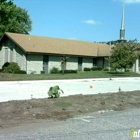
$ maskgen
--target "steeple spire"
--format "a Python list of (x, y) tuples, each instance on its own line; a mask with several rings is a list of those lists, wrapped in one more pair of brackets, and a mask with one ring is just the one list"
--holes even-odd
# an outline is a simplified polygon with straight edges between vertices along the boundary
[(120, 36), (120, 40), (125, 40), (125, 35), (124, 22), (124, 5), (123, 3), (122, 12), (122, 19), (121, 23)]

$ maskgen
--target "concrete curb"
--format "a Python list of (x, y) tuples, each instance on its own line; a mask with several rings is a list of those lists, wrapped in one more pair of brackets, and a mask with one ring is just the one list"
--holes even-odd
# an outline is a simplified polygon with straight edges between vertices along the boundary
[(140, 80), (140, 77), (128, 77), (124, 78), (98, 78), (84, 79), (69, 79), (65, 80), (67, 79), (61, 80), (36, 80), (22, 81), (0, 81), (0, 84), (25, 84), (25, 83), (27, 84), (30, 83), (28, 84), (33, 83), (41, 83), (39, 82), (44, 83), (60, 83), (69, 82), (67, 83), (71, 82), (69, 83), (74, 82), (86, 82), (97, 81), (101, 81), (116, 80)]

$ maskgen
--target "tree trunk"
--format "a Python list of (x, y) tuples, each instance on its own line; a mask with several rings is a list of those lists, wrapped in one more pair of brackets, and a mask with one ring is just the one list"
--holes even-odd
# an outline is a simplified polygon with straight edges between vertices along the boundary
[(62, 65), (62, 75), (64, 75), (64, 65)]

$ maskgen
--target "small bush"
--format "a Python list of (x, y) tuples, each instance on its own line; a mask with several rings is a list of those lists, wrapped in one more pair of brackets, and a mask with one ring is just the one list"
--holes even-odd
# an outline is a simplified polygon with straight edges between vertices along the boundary
[(102, 71), (104, 69), (102, 67), (98, 67), (98, 71)]
[(94, 71), (100, 71), (104, 69), (101, 67), (92, 67), (91, 70)]
[(82, 69), (77, 69), (77, 73), (80, 72), (82, 72)]
[(115, 69), (113, 68), (111, 68), (110, 71), (115, 71)]
[(109, 68), (105, 67), (104, 69), (103, 67), (103, 71), (109, 71)]
[[(64, 70), (65, 75), (66, 74), (73, 73), (77, 73), (77, 70)], [(62, 73), (62, 70), (58, 71), (61, 73)]]
[(8, 62), (7, 62), (3, 64), (5, 65), (2, 66), (2, 71), (11, 64)]
[(22, 70), (20, 70), (16, 73), (19, 74), (27, 74), (26, 71)]
[(50, 98), (56, 98), (60, 97), (60, 94), (63, 93), (64, 93), (63, 90), (60, 89), (59, 86), (55, 85), (57, 86), (51, 87), (50, 88), (48, 92), (49, 99)]
[(0, 69), (0, 73), (4, 70)]
[(85, 71), (90, 71), (92, 69), (90, 68), (85, 67), (84, 70)]
[(55, 67), (53, 67), (50, 71), (51, 74), (58, 74), (59, 73), (59, 69)]
[(92, 67), (91, 70), (93, 71), (97, 71), (98, 69), (98, 67)]
[(127, 68), (125, 72), (130, 72), (129, 68), (128, 70)]
[(18, 73), (20, 70), (20, 68), (17, 63), (13, 62), (12, 62), (7, 66), (9, 67), (4, 67), (4, 68), (3, 72), (6, 73)]

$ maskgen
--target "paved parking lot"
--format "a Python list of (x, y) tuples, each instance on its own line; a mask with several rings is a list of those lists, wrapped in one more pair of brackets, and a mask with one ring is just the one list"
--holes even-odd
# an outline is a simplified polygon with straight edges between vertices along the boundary
[(102, 114), (97, 112), (95, 113), (91, 113), (87, 115), (83, 116), (78, 116), (74, 118), (72, 118), (66, 121), (55, 121), (51, 122), (43, 120), (38, 123), (32, 124), (27, 124), (10, 128), (0, 130), (0, 139), (3, 140), (55, 140), (127, 140), (132, 139), (136, 140), (140, 139), (140, 138), (130, 138), (130, 134), (132, 129), (133, 128), (136, 132), (140, 130), (140, 109), (132, 109), (134, 110), (118, 111), (114, 111), (106, 112)]

